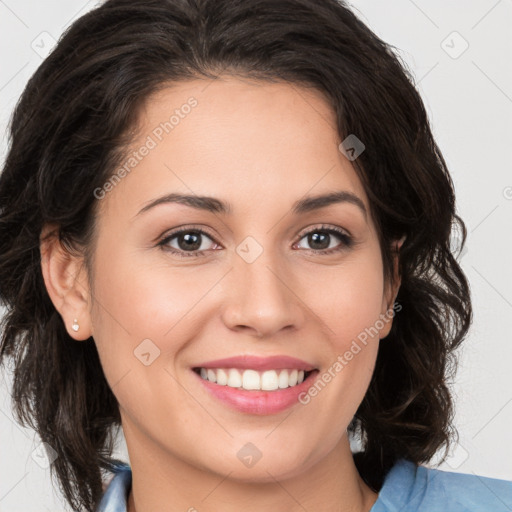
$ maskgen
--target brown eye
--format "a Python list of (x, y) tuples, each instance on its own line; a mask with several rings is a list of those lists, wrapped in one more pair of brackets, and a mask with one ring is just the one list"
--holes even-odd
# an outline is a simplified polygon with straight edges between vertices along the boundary
[(215, 245), (217, 245), (211, 237), (202, 230), (186, 228), (176, 231), (165, 237), (158, 245), (174, 254), (185, 257), (205, 255), (205, 252), (213, 247), (209, 247), (208, 240)]
[[(344, 232), (338, 229), (330, 227), (331, 228), (316, 228), (304, 234), (301, 240), (306, 240), (306, 244), (310, 247), (300, 247), (321, 253), (330, 253), (339, 251), (351, 247), (353, 243), (352, 238)], [(341, 243), (335, 243), (337, 238)]]

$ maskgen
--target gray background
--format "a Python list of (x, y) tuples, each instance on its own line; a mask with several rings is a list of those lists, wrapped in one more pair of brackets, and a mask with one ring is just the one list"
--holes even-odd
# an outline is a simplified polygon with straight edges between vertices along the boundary
[[(363, 0), (350, 3), (361, 18), (385, 41), (395, 46), (414, 74), (431, 119), (434, 133), (455, 181), (459, 212), (467, 224), (469, 235), (467, 249), (460, 260), (470, 282), (474, 299), (475, 317), (471, 333), (460, 354), (460, 366), (453, 392), (456, 400), (455, 424), (460, 433), (460, 444), (440, 469), (512, 480), (512, 374), (509, 369), (512, 361), (512, 341), (508, 324), (512, 315), (512, 179), (510, 149), (512, 145), (512, 31), (512, 0), (451, 1), (433, 0), (399, 0), (392, 2)], [(10, 114), (23, 88), (51, 45), (72, 21), (95, 6), (96, 1), (60, 0), (41, 2), (21, 0), (0, 0), (0, 161), (4, 159), (7, 148), (5, 132)], [(50, 472), (39, 455), (37, 437), (32, 430), (22, 428), (12, 420), (9, 391), (10, 377), (3, 372), (0, 379), (0, 512), (62, 511), (68, 509), (51, 485)], [(125, 447), (121, 438), (118, 452), (124, 454)]]

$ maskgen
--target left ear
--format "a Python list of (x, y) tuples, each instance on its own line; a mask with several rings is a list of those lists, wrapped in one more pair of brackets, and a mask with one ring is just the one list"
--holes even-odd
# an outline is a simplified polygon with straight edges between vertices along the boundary
[(393, 275), (390, 282), (386, 283), (385, 292), (383, 296), (381, 311), (381, 319), (384, 325), (379, 334), (380, 339), (387, 337), (391, 329), (394, 315), (394, 311), (393, 306), (401, 284), (401, 277), (399, 274), (399, 255), (400, 249), (404, 242), (406, 237), (404, 235), (402, 238), (394, 242), (393, 253)]

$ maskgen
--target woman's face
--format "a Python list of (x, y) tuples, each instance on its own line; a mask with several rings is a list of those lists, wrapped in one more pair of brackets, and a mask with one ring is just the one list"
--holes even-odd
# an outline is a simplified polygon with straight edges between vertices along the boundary
[[(131, 460), (142, 452), (156, 460), (180, 460), (195, 467), (240, 479), (262, 481), (297, 474), (318, 463), (345, 440), (346, 430), (367, 389), (376, 359), (379, 337), (386, 336), (391, 325), (389, 310), (394, 293), (386, 291), (378, 238), (364, 190), (347, 157), (340, 150), (333, 112), (319, 93), (286, 83), (253, 83), (225, 77), (212, 81), (190, 81), (162, 90), (149, 99), (141, 115), (141, 129), (126, 160), (125, 176), (97, 192), (100, 201), (90, 309), (92, 332), (107, 379), (118, 401)], [(310, 198), (339, 192), (337, 202), (311, 202)], [(315, 369), (301, 385), (289, 387), (303, 371)], [(200, 375), (200, 367), (211, 369), (205, 372), (221, 382), (206, 382)], [(186, 202), (164, 199), (176, 194), (193, 197)], [(267, 387), (271, 390), (239, 389), (240, 379), (246, 388)], [(176, 229), (185, 230), (181, 235), (171, 236)]]

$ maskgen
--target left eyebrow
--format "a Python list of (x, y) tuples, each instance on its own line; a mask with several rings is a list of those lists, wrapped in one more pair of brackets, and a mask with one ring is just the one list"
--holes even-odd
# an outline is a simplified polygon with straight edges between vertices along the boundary
[[(232, 214), (232, 208), (230, 204), (216, 198), (207, 196), (186, 195), (175, 193), (171, 193), (158, 198), (148, 203), (137, 213), (135, 217), (161, 204), (175, 203), (182, 204), (196, 209), (208, 211), (213, 213)], [(367, 211), (363, 201), (356, 195), (347, 191), (339, 191), (331, 193), (307, 197), (295, 202), (292, 207), (293, 214), (302, 214), (337, 203), (349, 203), (358, 207), (366, 217)]]
[(356, 195), (347, 191), (337, 191), (337, 192), (307, 197), (294, 203), (292, 210), (294, 214), (300, 214), (326, 207), (332, 204), (346, 202), (355, 205), (361, 210), (365, 217), (367, 216), (367, 210), (362, 200)]

